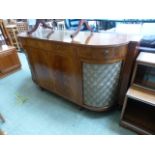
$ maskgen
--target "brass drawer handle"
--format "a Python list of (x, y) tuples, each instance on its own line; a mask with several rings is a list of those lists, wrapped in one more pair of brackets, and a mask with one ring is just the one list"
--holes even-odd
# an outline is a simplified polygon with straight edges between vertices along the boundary
[(104, 50), (105, 55), (106, 54), (110, 53), (109, 52), (108, 48), (107, 50)]
[(60, 47), (58, 44), (56, 47), (57, 50), (61, 48)]

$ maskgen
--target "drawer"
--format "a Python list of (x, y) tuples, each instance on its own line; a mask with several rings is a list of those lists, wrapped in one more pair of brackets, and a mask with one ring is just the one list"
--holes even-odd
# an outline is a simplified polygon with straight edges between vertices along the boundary
[(25, 47), (28, 46), (28, 47), (33, 49), (33, 48), (41, 50), (45, 52), (48, 51), (54, 54), (65, 56), (71, 56), (75, 55), (76, 48), (70, 45), (63, 44), (58, 42), (57, 44), (57, 42), (45, 41), (30, 39), (28, 41), (27, 39), (24, 43)]
[(93, 48), (79, 48), (78, 52), (78, 56), (81, 58), (91, 60), (89, 59), (94, 60), (104, 60), (102, 61), (106, 60), (105, 61), (116, 59), (124, 59), (125, 56), (127, 51), (127, 47), (125, 46), (122, 46), (118, 47), (109, 47), (97, 48), (91, 47)]

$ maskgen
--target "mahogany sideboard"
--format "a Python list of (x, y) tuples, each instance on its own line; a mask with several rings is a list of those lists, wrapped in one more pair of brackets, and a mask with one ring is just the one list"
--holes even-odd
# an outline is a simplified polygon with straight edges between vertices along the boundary
[(130, 40), (128, 36), (124, 34), (108, 33), (99, 33), (81, 32), (73, 39), (69, 36), (74, 32), (65, 30), (61, 31), (50, 32), (50, 30), (44, 29), (37, 31), (31, 35), (27, 35), (27, 33), (22, 33), (18, 35), (20, 42), (21, 42), (27, 56), (28, 61), (32, 76), (32, 80), (38, 85), (42, 88), (46, 89), (75, 103), (81, 106), (91, 110), (98, 111), (104, 111), (110, 109), (115, 104), (120, 102), (119, 100), (123, 98), (126, 92), (128, 83), (125, 78), (129, 78), (129, 74), (127, 73), (131, 68), (131, 62), (125, 67), (126, 60), (129, 53), (135, 49), (137, 42), (134, 42), (134, 44), (130, 45)]

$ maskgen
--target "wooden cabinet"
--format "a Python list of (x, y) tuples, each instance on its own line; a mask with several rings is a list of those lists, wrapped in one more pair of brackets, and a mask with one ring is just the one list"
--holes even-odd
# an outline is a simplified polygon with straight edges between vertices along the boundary
[[(82, 104), (81, 85), (81, 78), (80, 80), (81, 69), (79, 66), (79, 62), (76, 57), (76, 53), (75, 55), (76, 50), (72, 47), (63, 46), (66, 48), (64, 48), (58, 44), (55, 44), (55, 46), (52, 46), (52, 42), (51, 45), (50, 49), (45, 50), (44, 47), (38, 48), (30, 47), (32, 48), (25, 47), (25, 48), (27, 52), (27, 56), (31, 70), (32, 76), (33, 81), (37, 83), (40, 87), (47, 89), (65, 98), (77, 103)], [(33, 41), (30, 42), (33, 43)]]
[(138, 87), (134, 86), (133, 86), (131, 87), (130, 87), (127, 93), (121, 117), (121, 125), (125, 127), (135, 131), (140, 134), (155, 134), (155, 94), (153, 91)]
[(136, 61), (136, 62), (132, 78), (131, 86), (128, 91), (125, 99), (121, 116), (121, 125), (137, 132), (140, 134), (155, 134), (155, 54), (141, 52), (138, 57)]
[(98, 111), (104, 111), (109, 109), (113, 107), (117, 102), (118, 98), (117, 98), (120, 94), (124, 94), (119, 86), (122, 86), (120, 78), (124, 70), (123, 66), (125, 61), (128, 48), (129, 41), (127, 36), (122, 34), (100, 33), (93, 33), (93, 35), (88, 32), (81, 32), (73, 39), (69, 36), (73, 33), (70, 31), (55, 31), (52, 33), (48, 30), (43, 29), (39, 29), (30, 36), (25, 33), (19, 34), (19, 38), (21, 42), (27, 56), (32, 75), (33, 81), (41, 87), (57, 94), (81, 106), (91, 110)]
[(0, 49), (0, 78), (5, 76), (19, 69), (21, 66), (17, 53), (15, 47), (4, 45), (6, 46), (2, 46)]
[(118, 103), (121, 107), (123, 105), (126, 94), (127, 91), (129, 87), (131, 82), (131, 78), (134, 67), (134, 64), (136, 60), (137, 55), (138, 57), (139, 52), (136, 48), (138, 45), (138, 40), (136, 41), (130, 41), (129, 45), (128, 43), (128, 48), (125, 62), (123, 68), (122, 75), (120, 81), (121, 79), (120, 88), (120, 92), (118, 98)]
[(0, 78), (5, 76), (19, 69), (20, 69), (21, 65), (18, 57), (17, 52), (15, 48), (15, 47), (12, 46), (13, 44), (11, 39), (6, 28), (5, 27), (4, 22), (3, 24), (3, 20), (0, 19)]

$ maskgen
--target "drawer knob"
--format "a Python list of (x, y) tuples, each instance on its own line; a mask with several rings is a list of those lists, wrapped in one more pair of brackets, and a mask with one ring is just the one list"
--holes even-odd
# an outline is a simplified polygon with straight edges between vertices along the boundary
[(56, 48), (57, 49), (61, 48), (57, 45)]
[(109, 50), (105, 50), (105, 54), (108, 54), (109, 52)]

